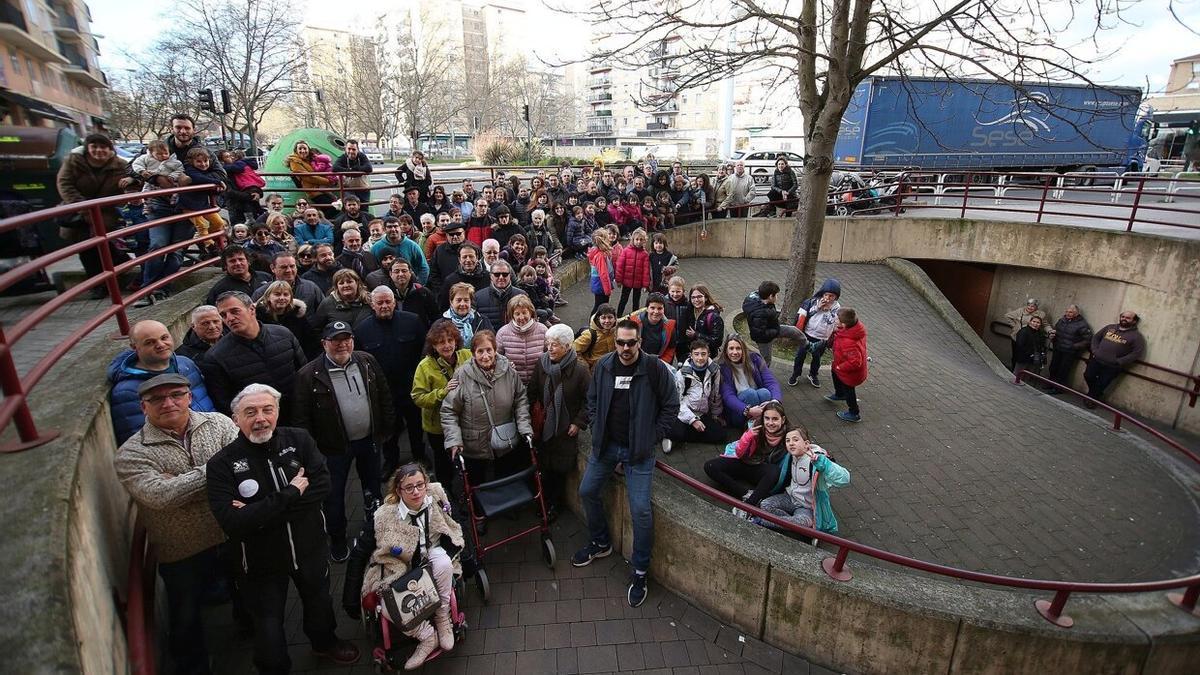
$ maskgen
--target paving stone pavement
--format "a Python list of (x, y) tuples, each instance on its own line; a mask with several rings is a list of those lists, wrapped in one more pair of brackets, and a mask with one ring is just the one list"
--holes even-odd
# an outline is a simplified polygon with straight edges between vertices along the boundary
[[(852, 484), (831, 494), (842, 536), (908, 556), (979, 571), (1025, 577), (1113, 582), (1161, 579), (1195, 572), (1200, 551), (1200, 516), (1194, 487), (1181, 484), (1161, 463), (1162, 455), (1145, 453), (1122, 432), (1111, 432), (1098, 417), (1055, 404), (1049, 397), (999, 379), (899, 276), (883, 265), (820, 264), (819, 275), (838, 277), (843, 287), (842, 305), (856, 307), (868, 330), (871, 376), (857, 391), (864, 422), (854, 425), (835, 418), (837, 407), (821, 398), (832, 390), (827, 367), (821, 369), (822, 390), (785, 384), (792, 364), (776, 360), (771, 368), (783, 386), (785, 406), (852, 475)], [(764, 279), (783, 279), (786, 261), (685, 259), (680, 272), (689, 283), (705, 281), (725, 308), (727, 326), (740, 308), (742, 299)], [(717, 452), (716, 446), (678, 446), (666, 461), (704, 480), (703, 463)], [(564, 294), (571, 303), (557, 314), (573, 326), (582, 326), (593, 299), (586, 284), (576, 284)]]
[[(429, 674), (528, 675), (611, 673), (697, 674), (702, 673), (816, 675), (833, 673), (723, 625), (651, 581), (649, 598), (641, 608), (629, 608), (625, 598), (629, 567), (617, 554), (580, 568), (572, 567), (566, 558), (587, 541), (586, 527), (568, 512), (552, 525), (552, 535), (559, 559), (553, 571), (544, 566), (537, 537), (524, 538), (488, 554), (486, 568), (492, 581), (492, 601), (484, 605), (473, 583), (468, 582), (464, 605), (468, 626), (464, 637), (451, 652), (415, 671)], [(294, 671), (321, 673), (375, 673), (369, 654), (373, 646), (363, 626), (337, 609), (339, 637), (352, 640), (364, 654), (357, 665), (341, 668), (314, 658), (301, 628), (301, 611), (294, 590), (288, 602), (286, 629)], [(215, 674), (253, 673), (251, 641), (236, 638), (228, 606), (209, 609), (205, 620)], [(331, 564), (331, 586), (336, 608), (340, 603), (345, 565)], [(488, 537), (489, 541), (514, 525), (501, 520)], [(359, 503), (352, 518), (352, 532), (361, 524), (362, 509)]]

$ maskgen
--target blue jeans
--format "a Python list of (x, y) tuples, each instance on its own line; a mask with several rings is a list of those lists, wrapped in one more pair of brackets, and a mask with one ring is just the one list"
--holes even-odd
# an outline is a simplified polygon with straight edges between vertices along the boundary
[(579, 493), (585, 513), (592, 543), (608, 546), (611, 542), (606, 514), (602, 499), (602, 491), (611, 477), (617, 463), (623, 463), (633, 531), (633, 548), (631, 563), (635, 572), (645, 574), (649, 569), (653, 539), (653, 518), (651, 502), (651, 493), (654, 464), (654, 457), (652, 453), (639, 463), (630, 462), (628, 448), (608, 443), (598, 450), (593, 449), (580, 484)]
[(345, 539), (347, 526), (345, 502), (346, 485), (352, 462), (355, 466), (362, 486), (364, 505), (374, 498), (381, 498), (380, 475), (380, 456), (371, 438), (367, 438), (350, 442), (346, 452), (338, 455), (326, 455), (326, 463), (330, 471), (331, 488), (324, 505), (328, 533), (332, 539)]
[(166, 592), (168, 617), (168, 650), (176, 673), (210, 673), (202, 619), (203, 601), (207, 590), (223, 569), (219, 561), (218, 550), (215, 546), (178, 561), (158, 564), (158, 573), (163, 581)]
[[(196, 226), (187, 219), (154, 227), (149, 230), (149, 252), (192, 238)], [(174, 251), (163, 256), (147, 259), (143, 265), (143, 286), (151, 283), (176, 272), (180, 267), (181, 257), (179, 251)], [(161, 211), (157, 210), (152, 213), (152, 218), (158, 218), (170, 215), (172, 211)]]
[(793, 376), (798, 377), (802, 375), (806, 356), (811, 353), (812, 358), (809, 370), (809, 377), (815, 377), (818, 373), (822, 357), (827, 347), (827, 343), (823, 343), (817, 349), (810, 351), (809, 349), (813, 344), (821, 341), (805, 334), (808, 344), (803, 344), (799, 345), (795, 357), (793, 367)]
[(738, 392), (737, 397), (740, 401), (751, 407), (759, 405), (775, 398), (767, 388), (758, 388), (756, 389), (746, 389)]

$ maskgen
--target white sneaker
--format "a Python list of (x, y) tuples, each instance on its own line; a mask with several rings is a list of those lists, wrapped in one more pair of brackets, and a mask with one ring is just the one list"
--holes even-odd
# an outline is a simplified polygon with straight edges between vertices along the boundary
[(737, 507), (732, 507), (732, 514), (736, 517), (740, 518), (744, 520), (749, 520), (750, 518), (749, 514), (745, 511)]
[(664, 438), (661, 443), (663, 454), (670, 454), (672, 451), (672, 442), (670, 439)]

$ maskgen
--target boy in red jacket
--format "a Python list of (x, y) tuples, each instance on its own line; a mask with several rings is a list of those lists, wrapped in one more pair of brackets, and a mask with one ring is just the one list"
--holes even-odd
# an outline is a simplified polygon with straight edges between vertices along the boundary
[(849, 410), (835, 413), (840, 419), (850, 422), (861, 422), (861, 416), (854, 389), (866, 381), (868, 372), (868, 361), (865, 326), (858, 320), (854, 308), (843, 307), (838, 311), (836, 329), (828, 341), (833, 351), (832, 378), (835, 390), (833, 394), (827, 395), (824, 399), (835, 402), (846, 401)]

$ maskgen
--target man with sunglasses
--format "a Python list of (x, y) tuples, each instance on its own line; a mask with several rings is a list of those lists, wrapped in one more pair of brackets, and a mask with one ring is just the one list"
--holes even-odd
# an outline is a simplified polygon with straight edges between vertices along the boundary
[(491, 266), (489, 271), (490, 285), (475, 292), (475, 298), (476, 310), (485, 316), (491, 321), (493, 326), (502, 326), (506, 324), (506, 311), (510, 300), (514, 297), (527, 294), (526, 292), (514, 286), (512, 282), (513, 271), (511, 265), (503, 259), (498, 259)]
[(651, 497), (655, 445), (665, 438), (679, 412), (680, 399), (670, 368), (658, 358), (641, 353), (638, 324), (627, 318), (618, 322), (615, 333), (616, 351), (601, 358), (595, 366), (587, 398), (587, 409), (592, 435), (592, 448), (579, 490), (590, 534), (590, 543), (575, 553), (571, 561), (575, 567), (587, 566), (593, 559), (610, 556), (613, 550), (602, 496), (617, 464), (623, 464), (633, 532), (632, 573), (626, 599), (632, 608), (644, 603), (647, 593), (646, 581), (653, 542), (653, 523)]
[(137, 397), (146, 422), (120, 446), (112, 464), (123, 486), (138, 505), (140, 519), (145, 525), (158, 557), (158, 572), (165, 586), (168, 615), (168, 651), (177, 673), (207, 672), (208, 658), (201, 615), (204, 598), (221, 569), (218, 547), (226, 538), (212, 514), (206, 498), (206, 462), (238, 436), (238, 429), (225, 414), (191, 411), (192, 395), (188, 378), (181, 373), (164, 373), (143, 380), (137, 388)]

